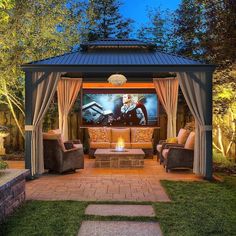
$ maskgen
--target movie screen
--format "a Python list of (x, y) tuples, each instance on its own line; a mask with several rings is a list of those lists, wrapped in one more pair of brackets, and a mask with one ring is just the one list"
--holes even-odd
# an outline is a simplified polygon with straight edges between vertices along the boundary
[(82, 105), (82, 125), (115, 126), (153, 126), (157, 125), (157, 119), (158, 103), (156, 94), (90, 94), (83, 94)]

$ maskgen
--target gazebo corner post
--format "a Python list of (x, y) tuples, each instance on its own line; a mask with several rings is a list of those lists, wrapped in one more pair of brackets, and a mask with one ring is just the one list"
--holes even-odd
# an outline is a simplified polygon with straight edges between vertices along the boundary
[[(212, 83), (213, 71), (209, 71), (207, 72), (206, 73), (206, 82), (205, 87), (206, 97), (206, 123), (208, 126), (212, 126), (212, 117), (213, 111), (212, 113), (213, 108), (212, 103)], [(206, 132), (206, 170), (205, 174), (204, 179), (208, 180), (212, 180), (213, 178), (213, 152), (212, 147), (213, 149), (212, 140), (212, 129), (211, 129)]]
[[(33, 103), (32, 105), (33, 97), (33, 89), (32, 76), (32, 72), (26, 71), (25, 72), (25, 125), (32, 125), (33, 113)], [(33, 177), (32, 170), (31, 151), (31, 145), (32, 135), (32, 131), (28, 130), (25, 130), (25, 168), (30, 170), (30, 176), (27, 178), (32, 179)]]

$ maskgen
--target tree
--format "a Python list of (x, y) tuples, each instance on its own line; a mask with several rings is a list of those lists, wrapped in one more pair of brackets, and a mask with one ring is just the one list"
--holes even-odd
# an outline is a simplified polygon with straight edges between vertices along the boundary
[(201, 5), (197, 4), (195, 0), (182, 0), (180, 7), (176, 10), (173, 24), (175, 28), (173, 33), (173, 37), (177, 42), (178, 46), (176, 49), (179, 54), (192, 58), (196, 58), (197, 59), (202, 58), (201, 54), (203, 54), (202, 48), (200, 47), (201, 37), (204, 33), (202, 28), (202, 24)]
[(159, 8), (157, 9), (149, 10), (148, 13), (149, 22), (141, 27), (137, 32), (137, 37), (142, 40), (147, 41), (151, 41), (156, 44), (159, 49), (161, 50), (166, 49), (167, 51), (167, 32), (168, 30), (166, 26), (167, 22), (167, 19), (163, 16), (167, 14), (166, 10), (165, 12)]
[[(17, 113), (20, 112), (24, 115), (24, 74), (21, 70), (19, 66), (27, 62), (38, 60), (60, 54), (70, 50), (79, 41), (79, 33), (77, 29), (77, 26), (80, 21), (78, 10), (75, 15), (74, 8), (67, 5), (69, 1), (63, 0), (38, 0), (34, 1), (28, 0), (3, 0), (0, 5), (0, 16), (4, 16), (1, 18), (0, 31), (0, 67), (1, 71), (0, 78), (0, 102), (6, 104), (11, 112), (23, 137), (24, 135), (22, 124), (19, 123)], [(71, 6), (74, 5), (73, 0)]]
[(202, 11), (203, 27), (205, 30), (205, 37), (203, 37), (201, 43), (207, 53), (205, 55), (210, 62), (222, 65), (229, 65), (229, 60), (231, 63), (235, 62), (236, 42), (236, 1), (232, 0), (219, 0), (215, 1), (201, 0), (196, 0), (197, 4), (201, 5)]
[(84, 38), (89, 41), (100, 39), (109, 38), (128, 38), (132, 30), (131, 29), (132, 20), (123, 18), (119, 11), (121, 4), (118, 0), (90, 0), (87, 7), (86, 16), (83, 30), (84, 34)]

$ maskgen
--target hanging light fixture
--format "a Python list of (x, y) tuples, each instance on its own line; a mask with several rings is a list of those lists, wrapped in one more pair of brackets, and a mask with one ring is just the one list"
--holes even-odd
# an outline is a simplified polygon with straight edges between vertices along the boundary
[(117, 86), (121, 86), (125, 84), (127, 80), (125, 76), (121, 74), (115, 74), (111, 75), (108, 79), (108, 82), (112, 84), (113, 85)]

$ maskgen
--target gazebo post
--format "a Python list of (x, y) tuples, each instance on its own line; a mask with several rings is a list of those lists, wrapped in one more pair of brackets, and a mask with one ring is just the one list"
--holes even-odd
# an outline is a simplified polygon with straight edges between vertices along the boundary
[[(25, 74), (25, 125), (32, 125), (32, 119), (33, 119), (32, 115), (33, 103), (32, 105), (33, 95), (33, 89), (32, 76), (32, 72), (26, 71)], [(26, 130), (25, 131), (25, 168), (30, 170), (31, 178), (33, 177), (32, 175), (32, 171), (31, 166), (32, 168), (31, 157), (31, 147), (32, 131)]]
[[(206, 124), (210, 126), (212, 126), (212, 80), (213, 72), (211, 71), (207, 72), (206, 71), (206, 76), (205, 91), (206, 95), (205, 93), (206, 111)], [(212, 179), (213, 171), (213, 167), (212, 148), (212, 130), (208, 130), (206, 133), (206, 168), (205, 179), (210, 180)]]

